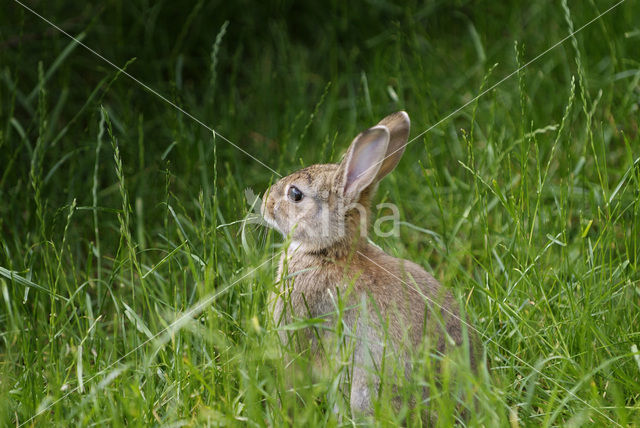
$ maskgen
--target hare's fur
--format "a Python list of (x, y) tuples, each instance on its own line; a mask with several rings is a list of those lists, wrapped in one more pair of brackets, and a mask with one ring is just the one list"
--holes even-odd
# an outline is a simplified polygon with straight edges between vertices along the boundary
[[(326, 318), (330, 325), (336, 321), (337, 296), (346, 302), (341, 321), (354, 339), (350, 402), (353, 413), (369, 414), (380, 383), (380, 369), (383, 356), (395, 355), (409, 376), (411, 369), (409, 354), (428, 340), (438, 352), (445, 352), (449, 344), (462, 345), (463, 331), (458, 304), (449, 291), (440, 285), (436, 279), (416, 263), (392, 257), (368, 241), (366, 233), (370, 202), (378, 181), (395, 168), (401, 157), (409, 135), (409, 119), (406, 113), (398, 112), (382, 120), (379, 124), (356, 137), (341, 164), (323, 164), (307, 167), (279, 180), (267, 192), (262, 208), (263, 215), (269, 224), (292, 239), (292, 244), (280, 260), (277, 279), (282, 279), (280, 290), (272, 295), (274, 321), (277, 326), (283, 326), (297, 319)], [(298, 331), (297, 343), (308, 343), (311, 355), (320, 360), (332, 357), (322, 352), (335, 338), (332, 329), (308, 329)], [(303, 200), (294, 203), (287, 195), (290, 186), (295, 186), (305, 195)], [(286, 343), (289, 338), (287, 331), (280, 329), (281, 338)], [(319, 366), (326, 366), (325, 361), (317, 361)]]

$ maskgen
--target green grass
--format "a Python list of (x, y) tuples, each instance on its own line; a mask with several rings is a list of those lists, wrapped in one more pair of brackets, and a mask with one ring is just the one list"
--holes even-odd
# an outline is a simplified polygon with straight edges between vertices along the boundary
[[(640, 34), (638, 1), (629, 0), (528, 65), (532, 59), (615, 3), (597, 0), (562, 3), (465, 1), (329, 3), (303, 6), (292, 2), (159, 2), (111, 0), (103, 5), (63, 1), (27, 2), (35, 10), (282, 175), (310, 163), (336, 161), (356, 133), (401, 108), (411, 114), (414, 138), (397, 170), (382, 183), (376, 201), (397, 203), (403, 220), (400, 238), (373, 238), (386, 252), (419, 262), (460, 298), (471, 324), (481, 331), (492, 369), (475, 375), (463, 370), (459, 384), (444, 383), (429, 405), (440, 414), (439, 425), (448, 426), (462, 412), (455, 400), (474, 393), (478, 406), (463, 422), (470, 426), (640, 426), (640, 227)], [(249, 212), (244, 189), (262, 193), (277, 177), (273, 173), (11, 0), (0, 15), (0, 425), (258, 425), (350, 425), (350, 414), (339, 420), (330, 409), (342, 399), (336, 376), (314, 381), (302, 373), (292, 383), (286, 379), (282, 348), (266, 308), (266, 295), (276, 287), (274, 266), (281, 238), (259, 226), (234, 223)], [(428, 364), (400, 388), (408, 397), (434, 378)], [(376, 421), (391, 426), (401, 418), (382, 399), (376, 406)], [(493, 88), (501, 79), (527, 63), (522, 70)]]

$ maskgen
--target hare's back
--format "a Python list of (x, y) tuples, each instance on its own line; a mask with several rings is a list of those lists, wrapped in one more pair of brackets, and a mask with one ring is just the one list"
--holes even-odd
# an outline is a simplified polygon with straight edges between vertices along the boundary
[[(444, 321), (447, 332), (456, 343), (462, 343), (462, 332), (458, 305), (451, 292), (440, 284), (436, 279), (419, 265), (411, 261), (392, 257), (374, 246), (370, 246), (367, 252), (362, 255), (368, 266), (363, 271), (362, 281), (367, 293), (375, 298), (378, 308), (393, 320), (402, 325), (396, 327), (401, 331), (410, 331), (414, 343), (421, 341), (425, 334), (437, 332)], [(435, 315), (441, 320), (434, 319)]]

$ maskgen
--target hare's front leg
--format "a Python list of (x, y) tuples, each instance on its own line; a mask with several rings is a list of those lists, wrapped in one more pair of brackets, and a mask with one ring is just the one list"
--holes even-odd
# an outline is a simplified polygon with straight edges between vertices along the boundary
[(351, 380), (350, 405), (352, 413), (355, 418), (367, 416), (373, 414), (373, 401), (377, 395), (380, 382), (378, 377), (365, 368), (355, 365), (353, 366)]

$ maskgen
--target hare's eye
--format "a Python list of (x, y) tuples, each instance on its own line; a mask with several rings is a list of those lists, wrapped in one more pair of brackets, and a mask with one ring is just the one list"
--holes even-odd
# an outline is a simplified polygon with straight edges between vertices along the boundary
[(304, 196), (304, 195), (298, 188), (294, 186), (290, 186), (287, 195), (290, 200), (294, 202), (298, 202), (302, 200)]

